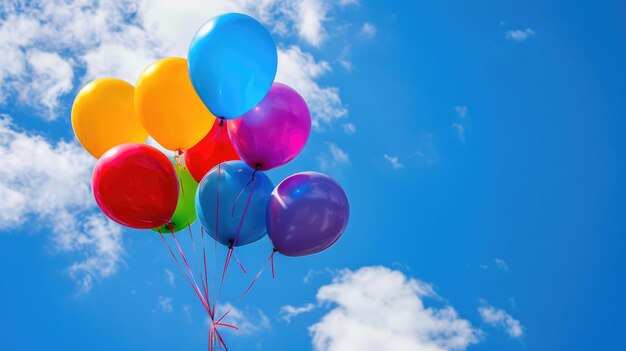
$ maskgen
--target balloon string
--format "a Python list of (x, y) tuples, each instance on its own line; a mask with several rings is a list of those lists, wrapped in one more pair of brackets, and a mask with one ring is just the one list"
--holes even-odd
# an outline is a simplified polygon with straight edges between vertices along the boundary
[(250, 184), (256, 181), (256, 174), (258, 170), (257, 168), (253, 173), (250, 180), (248, 182), (239, 192), (235, 199), (233, 206), (232, 205), (231, 217), (234, 217), (236, 206), (237, 205), (240, 198), (243, 193), (248, 187)]
[(244, 274), (247, 274), (247, 272), (243, 265), (239, 259), (237, 253), (236, 255), (236, 251), (233, 250), (234, 257), (235, 257), (237, 262), (242, 270)]
[(214, 323), (219, 323), (231, 312), (235, 305), (239, 303), (247, 294), (255, 284), (262, 274), (267, 265), (271, 262), (272, 268), (272, 275), (274, 278), (274, 256), (277, 251), (273, 248), (272, 252), (264, 264), (259, 271), (252, 280), (247, 289), (243, 292), (235, 303), (230, 306), (230, 308)]
[[(197, 293), (201, 291), (200, 290), (194, 277), (193, 272), (183, 251), (178, 240), (177, 239), (173, 229), (172, 230), (172, 237), (174, 240), (176, 244), (181, 257), (188, 271), (194, 286), (197, 291)], [(211, 309), (210, 303), (207, 301), (203, 299), (203, 300), (207, 306), (206, 305), (208, 314), (212, 317), (213, 313)]]
[(202, 247), (204, 270), (204, 282), (203, 280), (205, 295), (207, 301), (210, 301), (209, 297), (208, 280), (207, 266), (206, 255), (205, 243), (204, 234), (204, 228), (200, 225), (201, 233)]
[[(226, 275), (232, 255), (233, 250), (236, 245), (238, 238), (251, 201), (252, 197), (254, 193), (256, 182), (256, 178), (253, 173), (252, 181), (253, 181), (251, 190), (246, 203), (233, 241), (230, 246), (225, 262), (221, 280), (218, 292), (218, 296), (217, 301), (221, 300), (220, 299), (222, 290)], [(217, 303), (214, 305), (217, 306)]]
[(180, 263), (171, 247), (159, 229), (158, 232), (175, 262), (187, 280), (201, 302), (206, 311), (212, 316), (212, 313), (209, 306), (207, 302), (202, 295), (197, 287), (197, 283), (195, 286), (194, 284), (189, 276)]
[[(208, 288), (208, 281), (206, 281), (206, 274), (203, 278), (202, 271), (203, 270), (198, 269), (198, 272), (200, 272), (200, 278), (204, 294), (206, 301), (210, 301), (209, 293)], [(193, 259), (196, 266), (197, 267), (198, 266), (202, 267), (198, 262), (197, 257), (197, 253), (193, 236), (191, 225), (188, 220), (188, 228), (192, 244), (193, 250)], [(204, 254), (204, 240), (202, 237), (202, 242), (203, 256)], [(204, 260), (205, 262), (204, 270), (205, 272), (206, 273), (206, 260)]]
[[(216, 199), (216, 222), (215, 231), (213, 268), (214, 286), (216, 289), (218, 285), (217, 282), (217, 243), (219, 239), (219, 219), (220, 197), (220, 190), (221, 168), (221, 162), (218, 166), (217, 186)], [(218, 302), (218, 294), (215, 294), (214, 302), (214, 306), (216, 309)]]

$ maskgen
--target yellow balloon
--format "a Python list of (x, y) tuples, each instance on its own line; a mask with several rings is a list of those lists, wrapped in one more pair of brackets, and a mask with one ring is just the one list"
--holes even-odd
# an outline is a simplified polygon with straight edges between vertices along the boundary
[(151, 64), (141, 74), (136, 85), (134, 101), (137, 112), (144, 127), (152, 137), (161, 145), (167, 149), (175, 151), (184, 151), (192, 147), (207, 135), (214, 122), (215, 118), (198, 97), (192, 85), (188, 72), (187, 60), (182, 58), (165, 58)]
[(134, 108), (134, 89), (132, 85), (120, 79), (108, 78), (95, 80), (84, 86), (78, 93), (73, 104), (71, 118), (73, 129), (79, 141), (87, 151), (97, 158), (114, 146), (125, 143), (143, 143), (149, 135), (142, 126)]

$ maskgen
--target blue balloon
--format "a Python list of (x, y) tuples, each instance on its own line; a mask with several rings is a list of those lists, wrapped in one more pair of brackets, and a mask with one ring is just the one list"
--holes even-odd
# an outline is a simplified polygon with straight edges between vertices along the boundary
[(277, 68), (277, 53), (276, 46), (269, 31), (260, 23), (252, 17), (237, 13), (228, 13), (211, 19), (201, 27), (192, 40), (188, 54), (188, 62), (191, 81), (197, 93), (208, 108), (215, 116), (227, 119), (237, 118), (250, 110), (260, 102), (268, 92), (273, 83)]
[[(241, 246), (257, 241), (265, 236), (267, 232), (266, 225), (266, 211), (269, 200), (274, 187), (270, 179), (261, 171), (256, 172), (242, 161), (228, 161), (214, 167), (205, 175), (199, 184), (196, 194), (196, 207), (198, 218), (208, 234), (222, 244), (230, 247), (235, 239), (249, 196), (250, 200), (235, 246)], [(216, 211), (218, 199), (218, 169), (219, 171), (219, 211)], [(216, 234), (216, 219), (218, 219), (218, 230)]]

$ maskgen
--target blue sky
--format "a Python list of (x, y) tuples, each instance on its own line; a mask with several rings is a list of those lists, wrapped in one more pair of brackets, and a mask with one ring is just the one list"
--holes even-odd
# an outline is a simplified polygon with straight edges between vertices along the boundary
[[(277, 277), (273, 280), (266, 272), (245, 299), (235, 305), (240, 333), (225, 332), (230, 349), (346, 351), (367, 347), (401, 350), (622, 350), (626, 348), (625, 217), (626, 142), (624, 138), (626, 110), (626, 4), (614, 0), (599, 4), (565, 1), (382, 2), (366, 1), (236, 1), (227, 3), (118, 1), (100, 5), (88, 0), (86, 6), (56, 1), (0, 6), (0, 113), (0, 156), (5, 165), (0, 172), (0, 271), (1, 279), (0, 348), (8, 350), (76, 350), (205, 349), (207, 327), (201, 307), (154, 232), (128, 230), (106, 221), (99, 213), (88, 187), (94, 160), (75, 142), (68, 113), (78, 88), (94, 77), (115, 76), (134, 82), (143, 68), (157, 57), (182, 55), (199, 24), (220, 12), (240, 11), (252, 14), (268, 26), (279, 46), (279, 79), (300, 91), (312, 108), (315, 128), (303, 153), (289, 164), (268, 173), (275, 183), (297, 171), (318, 170), (335, 177), (344, 186), (351, 203), (351, 221), (343, 238), (327, 252), (303, 258), (276, 257)], [(257, 271), (272, 247), (265, 239), (237, 252), (249, 271)], [(233, 303), (250, 278), (232, 266), (223, 301)]]

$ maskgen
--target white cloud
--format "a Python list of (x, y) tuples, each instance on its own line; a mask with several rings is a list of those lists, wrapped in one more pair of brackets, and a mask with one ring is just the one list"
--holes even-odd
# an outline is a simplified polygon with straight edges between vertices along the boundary
[(435, 147), (435, 142), (433, 133), (428, 133), (421, 131), (417, 139), (417, 150), (409, 157), (414, 157), (418, 159), (421, 163), (428, 165), (435, 164), (438, 160), (438, 154)]
[(293, 318), (301, 314), (310, 312), (315, 309), (315, 304), (309, 303), (302, 306), (297, 307), (290, 305), (281, 306), (280, 313), (283, 319), (289, 324)]
[(183, 314), (184, 314), (186, 322), (189, 324), (193, 323), (192, 322), (191, 307), (192, 306), (186, 304), (182, 305)]
[(377, 29), (376, 26), (369, 22), (365, 22), (362, 27), (361, 29), (361, 33), (365, 36), (369, 38), (372, 38), (377, 33)]
[(0, 210), (0, 230), (6, 231), (13, 228), (26, 226), (51, 230), (54, 247), (61, 252), (80, 252), (84, 255), (83, 259), (71, 265), (68, 269), (69, 275), (78, 281), (82, 293), (91, 290), (93, 280), (111, 276), (119, 266), (124, 253), (121, 236), (121, 227), (111, 222), (102, 215), (92, 213), (95, 206), (91, 191), (91, 175), (95, 160), (75, 142), (68, 143), (61, 141), (53, 144), (41, 136), (28, 133), (15, 126), (9, 116), (0, 114), (0, 158), (3, 162), (0, 172)]
[(346, 134), (351, 135), (356, 133), (356, 126), (352, 123), (346, 123), (341, 126)]
[(32, 69), (32, 73), (36, 78), (31, 83), (29, 89), (21, 90), (18, 95), (21, 101), (28, 102), (32, 99), (39, 99), (39, 103), (46, 109), (46, 117), (53, 120), (56, 116), (55, 113), (59, 104), (58, 97), (70, 92), (73, 87), (73, 81), (74, 74), (71, 64), (56, 53), (45, 52), (36, 49), (26, 52), (26, 58), (29, 67)]
[(326, 32), (323, 27), (323, 23), (327, 21), (327, 17), (329, 4), (321, 0), (304, 0), (299, 2), (298, 10), (297, 11), (298, 21), (300, 25), (298, 29), (299, 35), (312, 45), (319, 46), (326, 37)]
[(400, 169), (404, 167), (405, 166), (401, 163), (400, 162), (398, 157), (396, 156), (391, 156), (387, 154), (384, 154), (383, 157), (389, 162), (393, 169)]
[(509, 267), (505, 260), (499, 258), (495, 258), (494, 260), (497, 267), (502, 270), (504, 271), (508, 271), (509, 269)]
[(463, 143), (465, 142), (465, 128), (462, 124), (458, 123), (453, 123), (452, 126), (452, 128), (456, 130), (457, 135), (460, 141)]
[(457, 114), (460, 118), (464, 118), (467, 116), (468, 110), (467, 106), (457, 106), (456, 105), (455, 110)]
[[(228, 314), (221, 322), (227, 324), (235, 325), (238, 329), (238, 334), (248, 335), (253, 334), (259, 331), (269, 329), (271, 326), (269, 319), (261, 310), (257, 309), (253, 312), (248, 311), (244, 311), (234, 307), (229, 303), (223, 303), (217, 306), (216, 315), (220, 317), (229, 310), (231, 311)], [(210, 325), (211, 320), (207, 318), (206, 322)], [(230, 328), (225, 328), (225, 330), (233, 330)]]
[(328, 285), (322, 286), (317, 293), (317, 298), (320, 303), (332, 304), (334, 308), (317, 323), (310, 327), (314, 351), (346, 351), (371, 349), (378, 350), (411, 351), (418, 350), (430, 351), (463, 350), (478, 340), (478, 333), (467, 320), (462, 319), (451, 306), (437, 308), (425, 306), (424, 299), (437, 297), (431, 285), (418, 280), (409, 278), (399, 271), (395, 271), (384, 267), (364, 267), (356, 271), (345, 270)]
[(173, 272), (168, 269), (164, 269), (164, 272), (166, 276), (166, 280), (170, 286), (175, 286), (175, 277), (173, 273)]
[[(73, 2), (60, 0), (40, 0), (24, 5), (17, 2), (11, 2), (0, 7), (0, 15), (4, 18), (0, 25), (0, 88), (0, 104), (14, 94), (22, 104), (44, 110), (46, 118), (54, 119), (60, 111), (59, 99), (74, 89), (74, 72), (85, 72), (79, 79), (82, 84), (91, 79), (106, 76), (121, 78), (134, 83), (142, 70), (155, 59), (166, 56), (186, 56), (188, 45), (195, 32), (206, 20), (221, 13), (235, 11), (251, 14), (266, 24), (280, 38), (295, 34), (312, 45), (319, 46), (328, 38), (327, 27), (331, 21), (331, 12), (338, 6), (347, 6), (324, 0), (289, 0), (179, 1), (123, 0), (111, 1), (88, 0)], [(277, 80), (292, 86), (302, 94), (312, 110), (314, 127), (319, 130), (326, 124), (348, 115), (335, 86), (319, 86), (317, 79), (332, 70), (327, 62), (319, 61), (296, 45), (286, 47), (279, 45), (279, 69)]]
[(169, 297), (159, 296), (156, 308), (152, 312), (160, 311), (165, 313), (169, 313), (173, 312), (173, 306), (172, 304), (173, 298)]
[(331, 71), (329, 63), (325, 61), (316, 61), (314, 57), (309, 53), (304, 52), (297, 46), (291, 46), (286, 48), (280, 48), (278, 52), (278, 60), (279, 64), (276, 81), (284, 83), (290, 86), (296, 90), (303, 96), (312, 112), (312, 127), (317, 130), (322, 130), (325, 125), (330, 124), (335, 120), (347, 117), (347, 110), (342, 104), (338, 88), (334, 87), (321, 87), (315, 80), (321, 76)]
[(536, 34), (531, 28), (527, 28), (523, 30), (518, 29), (516, 30), (510, 30), (505, 32), (505, 38), (511, 40), (521, 42), (519, 41), (524, 41), (533, 36)]
[(317, 157), (318, 162), (319, 166), (322, 170), (326, 170), (335, 169), (341, 166), (350, 164), (349, 154), (335, 144), (331, 142), (327, 142), (328, 147), (328, 151), (324, 153)]
[(490, 305), (486, 305), (479, 308), (478, 310), (480, 314), (483, 321), (488, 324), (497, 327), (504, 329), (506, 333), (510, 336), (514, 338), (518, 338), (522, 337), (523, 333), (523, 327), (519, 321), (515, 319), (503, 309), (498, 309)]

